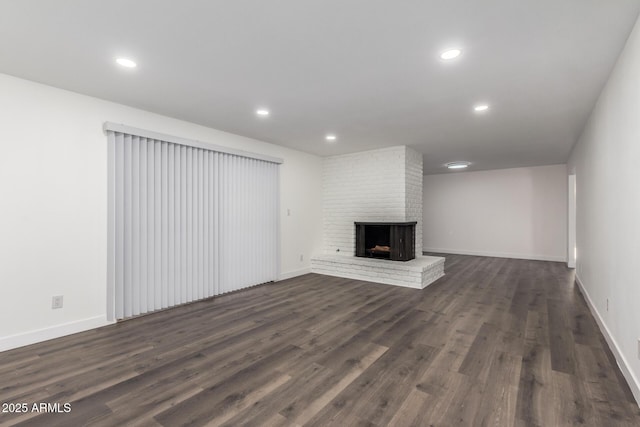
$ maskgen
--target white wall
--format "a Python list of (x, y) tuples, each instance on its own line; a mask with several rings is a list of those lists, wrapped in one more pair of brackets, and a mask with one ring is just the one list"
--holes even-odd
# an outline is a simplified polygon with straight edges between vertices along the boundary
[[(173, 135), (283, 158), (281, 173), (281, 277), (288, 277), (310, 271), (310, 256), (321, 249), (321, 159), (308, 154), (66, 91), (0, 74), (0, 143), (3, 151), (0, 158), (0, 284), (2, 295), (0, 299), (0, 350), (105, 324), (106, 319), (107, 205), (107, 142), (102, 130), (103, 122), (110, 121)], [(64, 309), (51, 310), (51, 297), (64, 294)]]
[(544, 166), (473, 172), (460, 172), (425, 176), (423, 186), (423, 246), (425, 251), (505, 257), (543, 260), (562, 261), (566, 259), (567, 181), (565, 165)]
[(640, 259), (640, 170), (638, 164), (640, 157), (640, 54), (640, 21), (638, 21), (618, 61), (578, 142), (573, 148), (568, 165), (569, 173), (576, 173), (577, 229), (577, 275), (598, 320), (635, 395), (640, 402), (640, 361), (638, 357), (638, 341), (640, 337), (640, 283), (637, 266)]
[(351, 255), (355, 255), (355, 221), (370, 222), (394, 222), (417, 221), (416, 232), (416, 255), (421, 254), (421, 194), (422, 156), (414, 150), (404, 145), (350, 154), (331, 156), (323, 159), (323, 238), (325, 253)]

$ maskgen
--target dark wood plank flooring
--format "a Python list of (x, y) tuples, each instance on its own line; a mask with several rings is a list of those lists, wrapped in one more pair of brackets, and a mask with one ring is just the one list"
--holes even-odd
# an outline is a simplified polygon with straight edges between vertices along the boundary
[(312, 274), (156, 313), (92, 331), (0, 353), (0, 403), (22, 403), (71, 403), (70, 413), (0, 413), (0, 425), (57, 426), (158, 426), (205, 425), (252, 426), (327, 425), (350, 426), (640, 426), (640, 412), (573, 280), (573, 272), (559, 263), (466, 256), (446, 255), (446, 276), (422, 291)]

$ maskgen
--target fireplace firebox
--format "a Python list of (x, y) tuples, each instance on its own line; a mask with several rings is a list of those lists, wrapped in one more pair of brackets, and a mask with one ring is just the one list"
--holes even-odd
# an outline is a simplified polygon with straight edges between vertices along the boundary
[(366, 257), (379, 258), (397, 261), (408, 261), (415, 258), (415, 229), (417, 222), (355, 222), (356, 244), (355, 256)]

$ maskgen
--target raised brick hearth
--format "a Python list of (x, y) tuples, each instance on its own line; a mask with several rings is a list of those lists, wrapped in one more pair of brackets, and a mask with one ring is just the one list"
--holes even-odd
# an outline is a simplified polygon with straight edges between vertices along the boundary
[(444, 257), (419, 256), (412, 260), (404, 262), (350, 256), (330, 255), (319, 255), (311, 259), (312, 272), (322, 274), (406, 287), (422, 289), (444, 275)]

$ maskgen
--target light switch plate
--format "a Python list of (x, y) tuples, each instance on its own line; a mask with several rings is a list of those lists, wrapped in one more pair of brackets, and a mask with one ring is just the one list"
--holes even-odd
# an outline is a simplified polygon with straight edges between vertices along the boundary
[(63, 296), (53, 296), (52, 299), (52, 309), (59, 309), (63, 307)]

